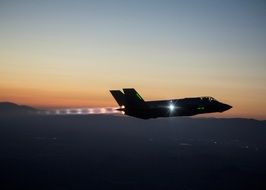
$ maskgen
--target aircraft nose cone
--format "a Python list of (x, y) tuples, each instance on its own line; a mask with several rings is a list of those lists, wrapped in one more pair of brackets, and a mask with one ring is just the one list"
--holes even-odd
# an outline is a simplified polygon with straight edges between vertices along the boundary
[(223, 104), (223, 111), (224, 111), (228, 110), (232, 108), (232, 106), (227, 104)]

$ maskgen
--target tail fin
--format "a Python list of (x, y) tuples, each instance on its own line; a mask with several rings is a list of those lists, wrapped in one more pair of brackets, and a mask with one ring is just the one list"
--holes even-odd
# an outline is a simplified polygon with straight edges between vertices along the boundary
[(123, 89), (125, 97), (125, 102), (127, 106), (137, 107), (138, 106), (143, 106), (145, 102), (144, 100), (138, 93), (135, 89), (131, 88), (125, 88), (127, 89)]
[(110, 90), (110, 92), (119, 105), (120, 106), (125, 105), (125, 95), (119, 90)]

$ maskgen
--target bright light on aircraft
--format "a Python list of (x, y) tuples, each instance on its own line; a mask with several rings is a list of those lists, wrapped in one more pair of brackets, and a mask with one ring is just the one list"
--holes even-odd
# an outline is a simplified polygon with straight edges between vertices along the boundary
[(172, 111), (175, 109), (175, 106), (172, 104), (169, 105), (169, 110)]

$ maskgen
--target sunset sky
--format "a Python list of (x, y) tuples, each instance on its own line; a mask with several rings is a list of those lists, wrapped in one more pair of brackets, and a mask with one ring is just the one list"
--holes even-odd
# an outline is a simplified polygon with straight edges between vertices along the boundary
[(0, 101), (9, 101), (41, 108), (70, 107), (88, 107), (117, 106), (108, 89), (120, 89), (124, 87), (133, 87), (137, 89), (144, 99), (149, 100), (204, 96), (212, 96), (221, 101), (230, 104), (234, 108), (224, 113), (207, 116), (234, 117), (246, 117), (260, 119), (266, 119), (266, 0), (230, 0), (226, 1), (212, 0), (201, 1), (195, 0), (149, 0), (97, 0), (93, 1), (77, 0), (73, 1), (47, 0), (43, 1), (35, 0), (0, 0)]

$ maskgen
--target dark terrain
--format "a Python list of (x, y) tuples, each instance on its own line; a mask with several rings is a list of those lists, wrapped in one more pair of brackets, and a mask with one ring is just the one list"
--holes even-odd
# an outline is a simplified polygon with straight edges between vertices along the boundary
[(79, 189), (135, 189), (182, 189), (186, 190), (197, 189), (266, 189), (266, 122), (247, 119), (211, 119), (179, 118), (144, 120), (127, 117), (106, 115), (83, 116), (54, 116), (3, 114), (0, 119), (0, 189)]

